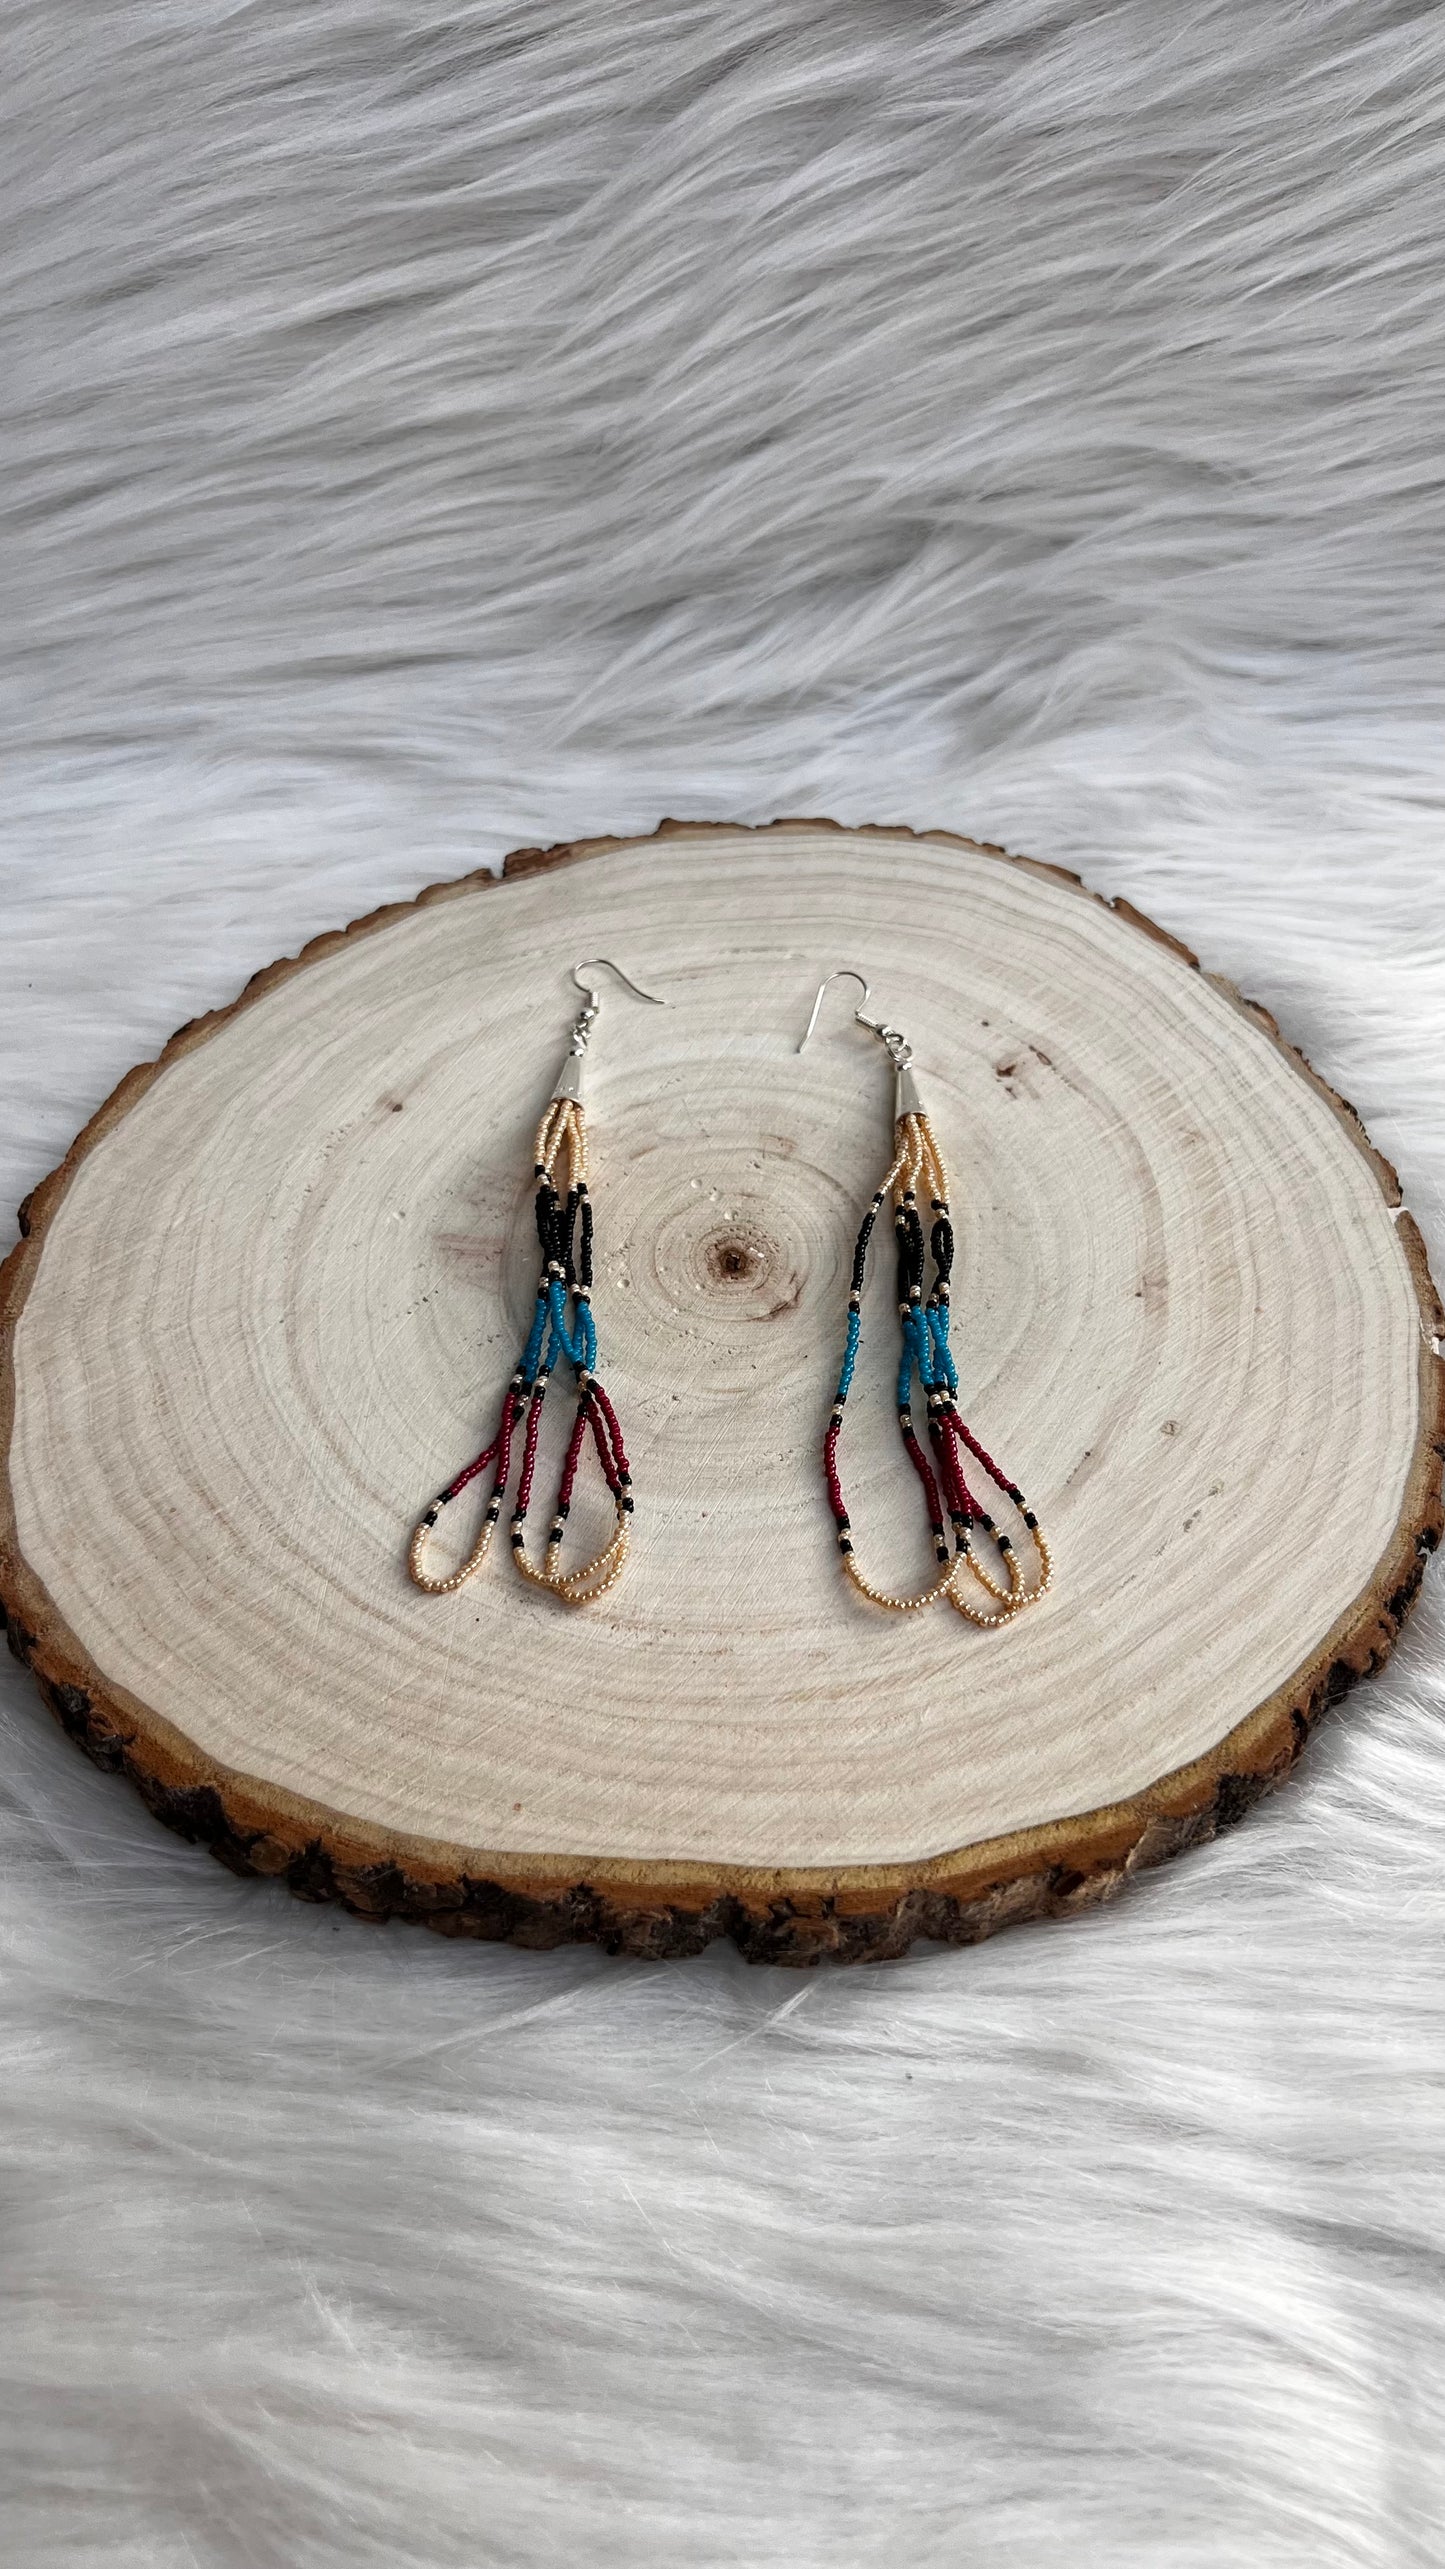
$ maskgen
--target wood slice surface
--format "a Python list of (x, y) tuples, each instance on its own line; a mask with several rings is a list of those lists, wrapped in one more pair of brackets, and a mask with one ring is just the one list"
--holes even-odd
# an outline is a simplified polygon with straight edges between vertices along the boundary
[[(455, 1934), (684, 1954), (722, 1933), (764, 1960), (892, 1955), (918, 1934), (960, 1940), (1107, 1896), (1140, 1864), (1210, 1835), (1288, 1768), (1319, 1706), (1385, 1658), (1440, 1530), (1441, 1312), (1392, 1172), (1272, 1022), (1148, 921), (1055, 870), (947, 836), (781, 821), (766, 830), (669, 824), (653, 839), (534, 851), (317, 940), (128, 1077), (31, 1200), (0, 1288), (4, 1397), (0, 1589), (12, 1640), (70, 1733), (224, 1861), (378, 1918), (401, 1912)], [(955, 1336), (965, 1416), (1027, 1489), (1055, 1546), (1051, 1594), (1000, 1632), (976, 1631), (947, 1609), (886, 1617), (842, 1582), (819, 1465), (859, 1217), (889, 1155), (892, 1075), (840, 985), (806, 1054), (795, 1050), (819, 978), (844, 963), (870, 975), (879, 1011), (906, 1030), (955, 1185)], [(422, 1505), (482, 1443), (527, 1328), (536, 1281), (531, 1142), (577, 1007), (569, 966), (607, 954), (671, 1004), (645, 1009), (609, 985), (592, 1045), (589, 1098), (601, 1367), (626, 1426), (638, 1498), (633, 1555), (621, 1584), (583, 1613), (522, 1584), (504, 1547), (455, 1595), (423, 1596), (405, 1577), (406, 1537)], [(917, 1584), (930, 1558), (892, 1407), (897, 1338), (889, 1242), (880, 1243), (842, 1456), (859, 1549), (875, 1576)]]

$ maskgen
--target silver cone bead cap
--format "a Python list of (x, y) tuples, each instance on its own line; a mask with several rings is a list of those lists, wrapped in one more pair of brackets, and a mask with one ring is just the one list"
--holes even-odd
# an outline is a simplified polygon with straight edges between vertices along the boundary
[(908, 1114), (921, 1114), (926, 1111), (923, 1107), (912, 1068), (908, 1066), (900, 1066), (895, 1072), (895, 1122)]

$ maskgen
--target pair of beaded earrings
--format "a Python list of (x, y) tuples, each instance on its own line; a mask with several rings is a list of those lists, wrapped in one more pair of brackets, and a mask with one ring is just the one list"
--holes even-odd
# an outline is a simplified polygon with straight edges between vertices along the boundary
[[(1033, 1510), (968, 1428), (957, 1407), (958, 1372), (950, 1344), (950, 1283), (954, 1246), (946, 1168), (913, 1074), (911, 1049), (899, 1031), (865, 1014), (871, 987), (860, 973), (842, 967), (821, 982), (798, 1053), (810, 1040), (831, 981), (857, 980), (863, 994), (854, 1018), (883, 1044), (894, 1068), (894, 1156), (862, 1220), (853, 1255), (843, 1361), (823, 1443), (824, 1471), (842, 1565), (854, 1588), (873, 1605), (910, 1613), (945, 1600), (972, 1624), (999, 1627), (1041, 1596), (1051, 1582), (1050, 1556)], [(586, 1051), (600, 1008), (600, 991), (582, 977), (606, 966), (640, 1001), (662, 1005), (607, 958), (573, 968), (573, 979), (586, 998), (572, 1029), (567, 1058), (537, 1132), (535, 1212), (542, 1262), (529, 1336), (507, 1387), (493, 1441), (430, 1503), (413, 1532), (408, 1553), (409, 1576), (430, 1595), (454, 1592), (483, 1565), (505, 1502), (520, 1428), (521, 1456), (509, 1541), (520, 1573), (570, 1605), (586, 1605), (607, 1592), (621, 1576), (629, 1548), (633, 1503), (631, 1475), (618, 1416), (596, 1372), (597, 1332), (591, 1305), (595, 1248), (582, 1091)], [(929, 1584), (915, 1594), (892, 1594), (867, 1581), (857, 1564), (837, 1453), (861, 1343), (863, 1297), (871, 1236), (891, 1194), (902, 1346), (895, 1395), (902, 1442), (922, 1489), (937, 1568)], [(564, 1360), (573, 1371), (577, 1400), (541, 1562), (529, 1557), (527, 1532), (544, 1402), (553, 1373)], [(584, 1567), (565, 1572), (560, 1559), (574, 1489), (589, 1435), (614, 1505), (614, 1527), (602, 1549)], [(443, 1511), (490, 1467), (493, 1482), (473, 1549), (451, 1574), (433, 1578), (425, 1566), (432, 1533)], [(1034, 1553), (1035, 1577), (1026, 1585), (1013, 1539), (973, 1494), (966, 1476), (966, 1452), (1018, 1514)], [(914, 1423), (915, 1383), (923, 1398), (931, 1462)], [(978, 1533), (990, 1539), (1001, 1577), (975, 1549)], [(925, 1240), (919, 1191), (926, 1192), (932, 1222)]]

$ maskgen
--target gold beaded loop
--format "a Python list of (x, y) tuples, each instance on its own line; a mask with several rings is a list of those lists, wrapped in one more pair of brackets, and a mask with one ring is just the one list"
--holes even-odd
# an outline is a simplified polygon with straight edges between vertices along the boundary
[(412, 1535), (407, 1556), (408, 1572), (415, 1585), (429, 1595), (444, 1595), (456, 1591), (480, 1569), (489, 1552), (496, 1525), (496, 1518), (489, 1513), (485, 1515), (480, 1533), (469, 1555), (451, 1574), (438, 1578), (430, 1576), (424, 1568), (425, 1557), (434, 1528), (433, 1512), (429, 1511), (419, 1521)]

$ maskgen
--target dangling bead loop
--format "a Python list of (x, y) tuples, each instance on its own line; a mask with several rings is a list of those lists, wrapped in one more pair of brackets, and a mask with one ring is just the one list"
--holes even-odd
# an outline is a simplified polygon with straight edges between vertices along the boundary
[[(538, 1128), (534, 1157), (536, 1182), (535, 1216), (542, 1265), (531, 1329), (503, 1405), (502, 1419), (492, 1442), (425, 1511), (411, 1538), (406, 1564), (414, 1582), (430, 1594), (450, 1593), (470, 1578), (485, 1560), (505, 1500), (517, 1430), (525, 1418), (519, 1477), (509, 1530), (514, 1560), (523, 1578), (575, 1606), (592, 1602), (616, 1584), (627, 1558), (634, 1503), (629, 1465), (616, 1413), (595, 1372), (599, 1340), (592, 1308), (594, 1221), (586, 1175), (586, 1131), (578, 1076), (595, 1005), (580, 1011), (568, 1064)], [(564, 1362), (573, 1369), (577, 1402), (541, 1564), (527, 1555), (527, 1524), (533, 1496), (544, 1401), (555, 1370)], [(604, 1548), (587, 1564), (567, 1573), (561, 1567), (561, 1551), (576, 1483), (589, 1433), (613, 1504), (614, 1528)], [(433, 1578), (426, 1569), (427, 1551), (440, 1514), (487, 1466), (494, 1466), (492, 1487), (479, 1535), (467, 1557), (447, 1576)]]
[[(949, 1341), (954, 1238), (947, 1171), (911, 1067), (911, 1050), (897, 1030), (863, 1014), (870, 992), (861, 974), (843, 972), (861, 983), (865, 998), (854, 1014), (887, 1048), (895, 1071), (895, 1142), (892, 1163), (861, 1224), (852, 1262), (843, 1360), (823, 1444), (824, 1471), (844, 1573), (863, 1596), (890, 1611), (914, 1612), (945, 1598), (963, 1617), (982, 1626), (1001, 1625), (1040, 1597), (1051, 1583), (1051, 1558), (1034, 1512), (966, 1426), (957, 1408), (958, 1372)], [(895, 1401), (902, 1441), (922, 1491), (937, 1575), (916, 1594), (891, 1594), (871, 1584), (859, 1569), (838, 1464), (839, 1442), (861, 1343), (861, 1308), (870, 1243), (878, 1214), (892, 1194), (901, 1348)], [(1037, 1576), (1027, 1586), (1012, 1538), (974, 1497), (962, 1466), (964, 1451), (978, 1463), (1018, 1515), (1035, 1554)], [(976, 1530), (990, 1540), (1003, 1572), (1002, 1582), (973, 1548)], [(924, 1397), (931, 1462), (921, 1443), (914, 1420), (915, 1384)], [(800, 1052), (814, 1028), (828, 980), (820, 986)], [(927, 1201), (927, 1229), (919, 1198)]]

